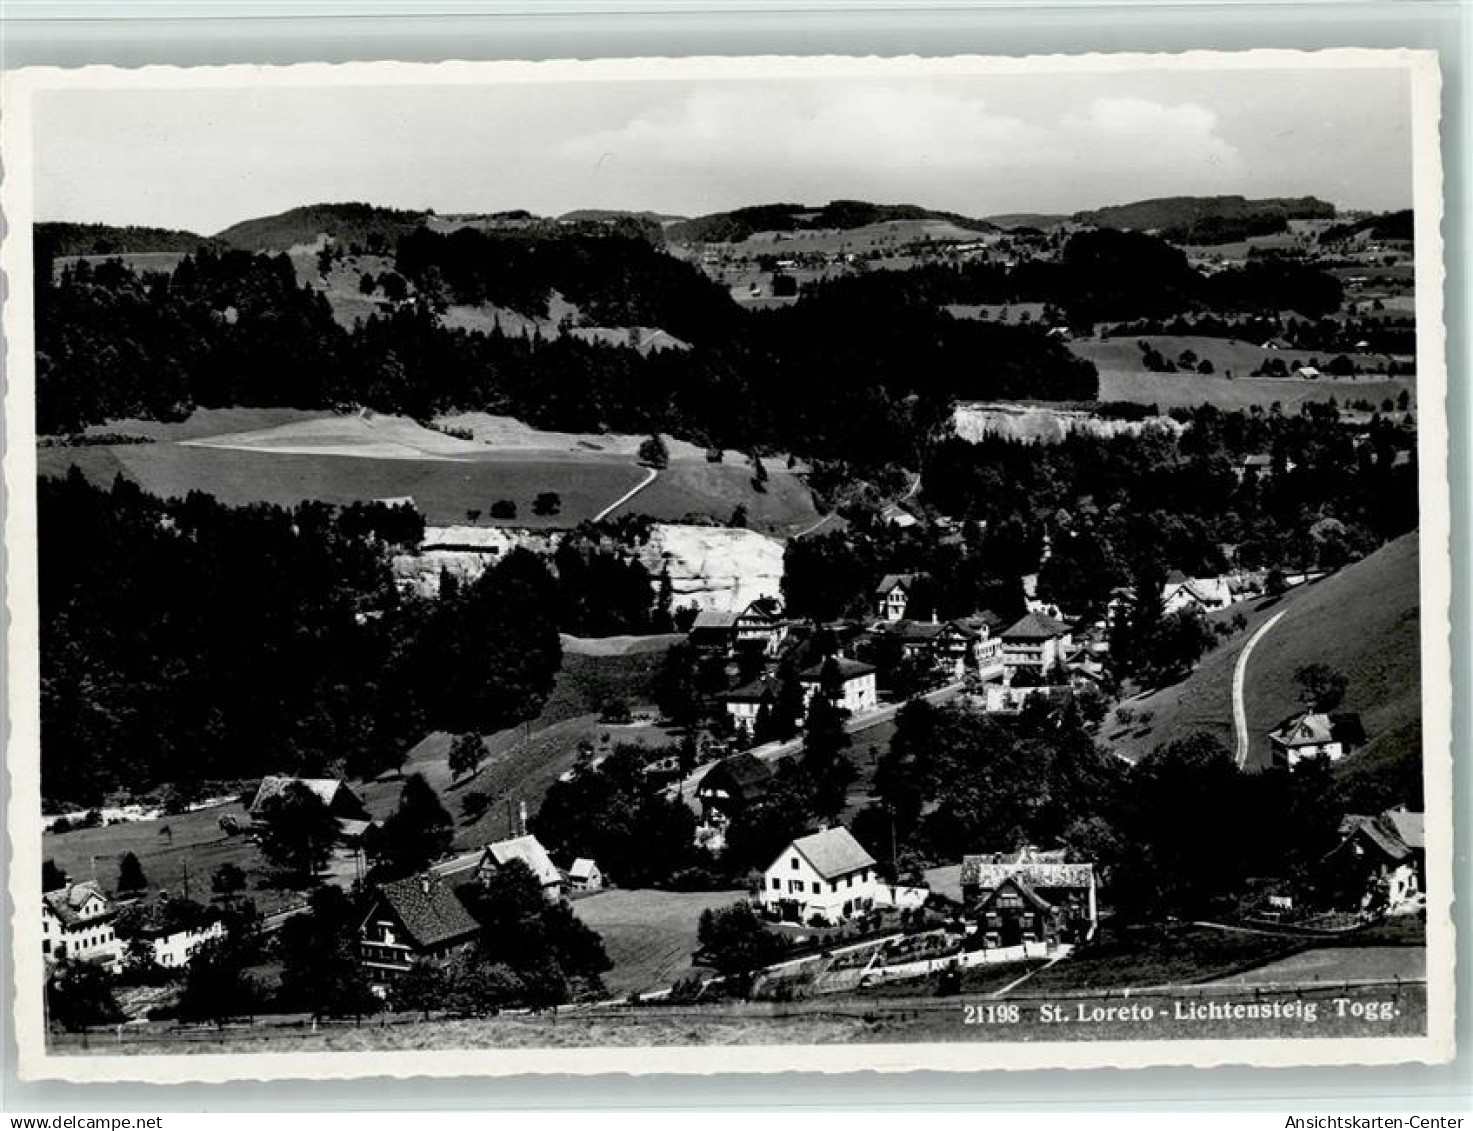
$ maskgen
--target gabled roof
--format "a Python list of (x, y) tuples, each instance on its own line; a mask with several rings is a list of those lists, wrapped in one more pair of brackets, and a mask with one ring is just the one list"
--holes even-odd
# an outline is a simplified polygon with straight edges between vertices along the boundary
[(597, 871), (596, 863), (590, 858), (579, 857), (575, 860), (568, 874), (575, 879), (588, 879)]
[[(846, 682), (877, 671), (873, 666), (844, 657), (833, 657), (840, 679)], [(802, 682), (819, 682), (823, 677), (823, 671), (828, 662), (826, 658), (801, 672), (799, 677)]]
[(341, 792), (346, 792), (355, 804), (361, 804), (358, 799), (340, 778), (306, 778), (272, 775), (263, 778), (249, 807), (249, 813), (257, 814), (266, 801), (281, 795), (294, 783), (302, 785), (318, 797), (324, 805), (331, 807)]
[(942, 633), (944, 625), (927, 621), (905, 619), (896, 621), (883, 621), (875, 626), (875, 631), (909, 641), (930, 641)]
[(993, 889), (1008, 878), (1016, 875), (1035, 888), (1050, 889), (1088, 888), (1094, 885), (1094, 867), (1093, 863), (1067, 862), (1065, 849), (1044, 851), (1029, 848), (1008, 854), (985, 854), (964, 856), (961, 864), (960, 881), (963, 885), (975, 885), (984, 889)]
[(765, 698), (776, 696), (778, 689), (777, 681), (773, 677), (764, 675), (728, 691), (720, 693), (717, 697), (720, 701), (735, 702), (760, 702)]
[(1403, 843), (1412, 849), (1425, 850), (1424, 813), (1412, 812), (1402, 806), (1384, 812), (1380, 819), (1391, 826)]
[[(473, 937), (481, 928), (449, 884), (441, 876), (426, 874), (381, 884), (378, 889), (381, 901), (390, 908), (413, 942), (420, 948), (429, 948), (448, 942)], [(373, 918), (378, 909), (374, 907), (368, 918)]]
[(113, 911), (113, 903), (103, 892), (98, 884), (92, 881), (84, 881), (43, 894), (43, 901), (63, 924), (70, 925), (80, 921), (80, 911), (90, 900), (97, 898), (102, 900), (107, 911)]
[(1068, 634), (1070, 630), (1066, 624), (1046, 614), (1031, 611), (1015, 623), (1001, 634), (1003, 640), (1044, 640), (1056, 638)]
[(737, 619), (737, 613), (711, 609), (703, 609), (698, 612), (691, 625), (692, 631), (700, 629), (711, 630), (728, 629), (734, 627)]
[(758, 597), (748, 604), (738, 618), (755, 618), (769, 621), (781, 619), (783, 615), (783, 605), (776, 597)]
[(488, 858), (498, 867), (505, 865), (513, 859), (520, 860), (529, 868), (540, 884), (544, 887), (562, 883), (562, 874), (553, 863), (548, 853), (535, 836), (528, 834), (488, 845), (482, 859), (483, 866)]
[(883, 596), (887, 594), (893, 589), (898, 587), (907, 590), (914, 585), (916, 575), (912, 572), (902, 574), (886, 574), (880, 582), (875, 591), (877, 596)]
[(1332, 716), (1327, 714), (1306, 712), (1291, 717), (1285, 720), (1269, 735), (1270, 739), (1288, 748), (1317, 745), (1335, 741), (1351, 741), (1353, 728), (1359, 724), (1358, 716)]
[(714, 776), (716, 780), (712, 785), (719, 786), (723, 779), (745, 797), (749, 798), (762, 791), (775, 773), (769, 764), (748, 752), (743, 752), (728, 757), (718, 762), (702, 778), (699, 788), (705, 788)]
[(797, 851), (824, 879), (830, 879), (875, 866), (876, 862), (845, 827), (839, 826), (811, 834), (794, 840), (787, 851)]
[(1017, 891), (1028, 904), (1036, 911), (1047, 914), (1054, 910), (1054, 906), (1040, 896), (1020, 874), (1013, 874), (1004, 878), (986, 897), (979, 901), (976, 909), (980, 910), (994, 903), (1001, 892), (1010, 887)]

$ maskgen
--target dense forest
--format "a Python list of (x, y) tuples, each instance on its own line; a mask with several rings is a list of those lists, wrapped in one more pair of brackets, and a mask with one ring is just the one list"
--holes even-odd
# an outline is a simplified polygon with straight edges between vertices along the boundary
[[(567, 430), (663, 431), (724, 448), (788, 450), (870, 466), (915, 460), (917, 451), (956, 398), (1092, 399), (1097, 389), (1095, 370), (1038, 327), (995, 326), (951, 318), (922, 292), (911, 293), (883, 276), (842, 289), (824, 289), (784, 310), (743, 313), (699, 273), (627, 237), (577, 238), (505, 252), (504, 265), (555, 259), (561, 288), (611, 315), (650, 317), (690, 335), (696, 348), (644, 355), (623, 346), (447, 329), (436, 312), (461, 287), (474, 297), (505, 286), (504, 272), (484, 272), (474, 262), (507, 241), (471, 232), (404, 241), (405, 268), (432, 292), (348, 330), (338, 327), (322, 293), (298, 286), (287, 258), (207, 250), (183, 260), (173, 275), (138, 276), (119, 263), (76, 264), (48, 286), (38, 274), (37, 413), (40, 432), (68, 432), (121, 416), (179, 418), (198, 405), (325, 407), (355, 404), (423, 418), (451, 408), (507, 412), (538, 426)], [(531, 309), (548, 294), (554, 274), (544, 272), (542, 288), (520, 287), (514, 300)]]
[(557, 631), (627, 632), (662, 627), (650, 577), (642, 567), (588, 535), (568, 539), (550, 562), (521, 550), (506, 556), (472, 585), (446, 585), (438, 602), (398, 594), (386, 567), (390, 549), (418, 544), (424, 524), (413, 510), (376, 505), (229, 508), (198, 492), (170, 503), (154, 499), (121, 478), (106, 492), (75, 475), (39, 481), (39, 516), (43, 794), (49, 801), (93, 804), (118, 787), (140, 793), (167, 782), (188, 797), (207, 782), (233, 781), (270, 772), (371, 774), (399, 764), (408, 748), (431, 729), (485, 734), (537, 715), (562, 658)]
[(977, 232), (994, 231), (996, 226), (986, 221), (909, 204), (886, 205), (854, 200), (836, 200), (822, 206), (782, 203), (751, 206), (674, 222), (667, 230), (667, 237), (673, 241), (696, 242), (740, 242), (758, 231), (847, 230), (895, 220), (944, 220)]

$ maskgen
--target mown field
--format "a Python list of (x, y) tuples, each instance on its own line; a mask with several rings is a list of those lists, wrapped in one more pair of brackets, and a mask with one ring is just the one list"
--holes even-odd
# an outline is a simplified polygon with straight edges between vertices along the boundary
[[(404, 459), (255, 451), (161, 443), (112, 447), (44, 448), (37, 451), (39, 474), (59, 476), (75, 465), (93, 482), (107, 487), (119, 473), (147, 492), (165, 498), (182, 497), (193, 489), (210, 493), (229, 506), (262, 502), (291, 507), (310, 499), (337, 505), (408, 496), (432, 526), (466, 522), (471, 511), (478, 511), (479, 523), (534, 527), (568, 527), (591, 518), (643, 478), (642, 470), (619, 458), (490, 455), (478, 458)], [(539, 517), (531, 513), (535, 496), (546, 491), (558, 492), (562, 501), (558, 516)], [(492, 520), (489, 510), (498, 500), (510, 500), (518, 506), (515, 519)]]
[(768, 479), (762, 492), (753, 489), (753, 468), (736, 453), (728, 453), (727, 462), (717, 464), (702, 462), (673, 462), (659, 474), (655, 482), (613, 512), (613, 518), (623, 514), (643, 514), (664, 522), (678, 522), (692, 515), (707, 516), (726, 523), (739, 505), (746, 507), (748, 529), (780, 536), (794, 533), (819, 521), (820, 515), (804, 482), (776, 461), (767, 460)]
[(609, 993), (615, 996), (663, 989), (696, 971), (708, 975), (710, 970), (692, 966), (691, 959), (697, 948), (697, 932), (701, 911), (728, 906), (747, 897), (744, 890), (705, 892), (667, 892), (651, 890), (624, 891), (615, 889), (578, 899), (573, 905), (579, 919), (601, 935), (607, 952), (615, 967), (603, 977)]
[[(1415, 408), (1416, 386), (1415, 377), (1390, 378), (1373, 373), (1345, 378), (1322, 377), (1318, 379), (1249, 377), (1265, 359), (1278, 358), (1292, 368), (1316, 359), (1322, 366), (1336, 355), (1295, 350), (1268, 351), (1250, 342), (1200, 336), (1149, 336), (1144, 339), (1173, 361), (1186, 349), (1213, 362), (1215, 373), (1208, 375), (1187, 372), (1158, 373), (1145, 370), (1135, 338), (1082, 339), (1069, 344), (1075, 354), (1093, 362), (1100, 372), (1099, 400), (1158, 405), (1163, 410), (1209, 403), (1225, 410), (1268, 407), (1277, 401), (1287, 413), (1302, 404), (1336, 399), (1342, 406), (1360, 398), (1378, 406), (1388, 397), (1394, 400), (1406, 389)], [(1384, 368), (1388, 359), (1382, 355), (1348, 354), (1364, 368)]]

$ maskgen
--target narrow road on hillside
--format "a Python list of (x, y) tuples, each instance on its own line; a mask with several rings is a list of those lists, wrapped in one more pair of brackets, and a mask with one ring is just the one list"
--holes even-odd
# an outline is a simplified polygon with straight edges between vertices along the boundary
[(1249, 752), (1250, 740), (1244, 696), (1244, 687), (1247, 664), (1251, 653), (1257, 644), (1288, 610), (1280, 610), (1261, 625), (1250, 638), (1239, 655), (1235, 667), (1232, 685), (1234, 723), (1236, 735), (1236, 762), (1240, 768), (1244, 767)]
[(648, 468), (646, 478), (592, 518), (592, 522), (597, 523), (603, 521), (615, 510), (629, 501), (653, 483), (658, 475), (658, 470), (654, 468)]

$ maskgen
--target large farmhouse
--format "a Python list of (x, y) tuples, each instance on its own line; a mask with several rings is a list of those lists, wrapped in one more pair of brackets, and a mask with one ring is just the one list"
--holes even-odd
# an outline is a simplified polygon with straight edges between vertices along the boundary
[(763, 797), (773, 776), (772, 768), (765, 762), (749, 753), (740, 753), (718, 761), (702, 778), (697, 788), (697, 798), (700, 802), (702, 823), (722, 827), (750, 805)]
[(444, 877), (426, 874), (379, 885), (375, 901), (359, 927), (359, 956), (374, 989), (381, 993), (418, 960), (442, 961), (474, 940), (481, 927)]
[(764, 871), (760, 903), (790, 921), (808, 922), (815, 918), (830, 922), (838, 922), (868, 910), (883, 894), (874, 859), (844, 827), (834, 827), (796, 839)]

